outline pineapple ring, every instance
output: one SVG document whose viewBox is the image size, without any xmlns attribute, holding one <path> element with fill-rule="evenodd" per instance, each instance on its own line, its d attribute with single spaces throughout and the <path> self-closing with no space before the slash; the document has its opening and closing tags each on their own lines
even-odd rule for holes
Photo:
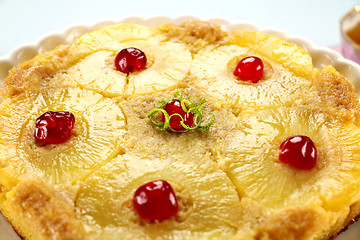
<svg viewBox="0 0 360 240">
<path fill-rule="evenodd" d="M 180 44 L 168 42 L 163 43 L 155 42 L 149 42 L 141 40 L 124 42 L 116 49 L 113 48 L 100 50 L 92 53 L 71 67 L 64 73 L 60 73 L 55 76 L 53 80 L 55 84 L 62 82 L 61 84 L 77 85 L 84 89 L 95 91 L 109 97 L 125 95 L 144 94 L 167 90 L 176 88 L 182 82 L 189 70 L 192 61 L 190 51 Z M 135 47 L 144 51 L 148 60 L 145 69 L 135 72 L 133 72 L 128 75 L 115 69 L 114 60 L 116 55 L 120 50 L 129 47 Z"/>
<path fill-rule="evenodd" d="M 312 59 L 309 53 L 299 46 L 291 42 L 277 36 L 269 34 L 264 32 L 254 31 L 248 31 L 234 30 L 228 40 L 226 44 L 235 45 L 246 48 L 267 58 L 282 65 L 288 69 L 292 72 L 297 76 L 307 78 L 311 78 L 314 72 L 314 68 L 312 63 Z"/>
<path fill-rule="evenodd" d="M 184 44 L 166 41 L 164 41 L 166 37 L 157 30 L 136 25 L 120 24 L 118 25 L 110 26 L 85 34 L 75 41 L 70 47 L 71 51 L 86 52 L 87 56 L 78 63 L 71 67 L 66 75 L 71 78 L 84 88 L 103 93 L 110 96 L 141 94 L 151 93 L 176 88 L 185 77 L 189 71 L 191 65 L 192 59 L 190 51 Z M 145 69 L 137 72 L 130 73 L 129 76 L 116 70 L 114 64 L 114 60 L 116 55 L 119 51 L 129 47 L 134 47 L 143 51 L 147 58 L 147 63 Z"/>
<path fill-rule="evenodd" d="M 111 25 L 101 28 L 95 30 L 85 34 L 79 37 L 74 41 L 70 47 L 72 52 L 89 53 L 95 52 L 100 50 L 109 49 L 120 51 L 122 47 L 124 42 L 142 40 L 154 42 L 160 42 L 164 40 L 165 36 L 159 33 L 159 31 L 153 28 L 132 24 L 117 24 L 115 25 Z"/>
<path fill-rule="evenodd" d="M 237 228 L 241 225 L 242 211 L 238 196 L 231 181 L 227 178 L 225 173 L 218 169 L 215 163 L 208 159 L 201 159 L 202 168 L 198 168 L 199 158 L 189 155 L 168 156 L 164 159 L 153 158 L 151 159 L 138 153 L 127 153 L 114 159 L 86 179 L 79 190 L 76 205 L 76 212 L 83 217 L 85 227 L 93 230 L 90 234 L 93 239 L 106 235 L 108 239 L 114 239 L 120 236 L 125 239 L 140 239 L 158 235 L 165 239 L 221 238 L 228 238 L 236 233 Z M 136 189 L 146 182 L 165 179 L 173 186 L 179 205 L 179 212 L 173 217 L 159 223 L 154 224 L 140 218 L 132 206 L 132 198 Z"/>
<path fill-rule="evenodd" d="M 128 24 L 120 24 L 99 29 L 83 35 L 77 39 L 69 46 L 61 46 L 50 52 L 41 55 L 20 65 L 20 67 L 12 70 L 4 86 L 3 97 L 10 97 L 21 92 L 31 92 L 43 87 L 76 87 L 97 92 L 109 97 L 138 94 L 146 94 L 177 88 L 188 74 L 193 59 L 189 49 L 182 43 L 171 41 L 165 41 L 166 36 L 156 29 Z M 134 47 L 143 50 L 147 57 L 148 61 L 145 69 L 128 75 L 116 70 L 114 62 L 117 53 L 127 47 Z M 25 70 L 31 71 L 27 76 L 22 75 Z"/>
<path fill-rule="evenodd" d="M 193 64 L 191 70 L 191 74 L 192 84 L 199 88 L 208 95 L 224 101 L 231 106 L 237 108 L 252 106 L 260 106 L 265 107 L 290 105 L 301 98 L 301 95 L 309 94 L 311 91 L 312 81 L 308 79 L 296 76 L 282 65 L 269 60 L 266 56 L 256 54 L 255 52 L 237 45 L 224 45 L 219 47 L 209 46 L 194 56 Z M 239 80 L 233 73 L 235 68 L 234 59 L 239 59 L 239 56 L 243 57 L 253 55 L 260 57 L 265 62 L 264 67 L 264 71 L 265 79 L 260 79 L 259 83 L 253 83 L 246 81 Z"/>
<path fill-rule="evenodd" d="M 303 109 L 283 107 L 283 108 L 263 110 L 255 113 L 242 115 L 236 131 L 232 132 L 225 140 L 226 144 L 223 151 L 224 157 L 220 164 L 236 186 L 241 195 L 252 198 L 268 207 L 278 209 L 294 205 L 318 205 L 331 210 L 350 205 L 359 197 L 359 193 L 352 189 L 359 189 L 360 166 L 359 162 L 360 156 L 360 132 L 358 128 L 352 121 L 344 122 L 330 117 L 325 114 Z M 312 139 L 318 151 L 317 164 L 314 169 L 307 171 L 293 169 L 278 160 L 280 143 L 288 137 L 294 135 L 306 135 Z"/>
<path fill-rule="evenodd" d="M 15 98 L 2 103 L 0 113 L 2 134 L 0 138 L 1 160 L 5 167 L 1 169 L 1 173 L 12 172 L 17 172 L 20 176 L 12 176 L 21 179 L 21 174 L 28 175 L 52 184 L 70 184 L 90 173 L 95 168 L 122 152 L 121 144 L 125 131 L 125 118 L 120 107 L 112 100 L 93 92 L 69 88 L 67 89 L 50 89 L 46 92 L 35 93 L 30 96 L 19 95 Z M 52 144 L 44 145 L 36 142 L 34 135 L 35 120 L 43 113 L 49 111 L 65 111 L 71 111 L 75 116 L 75 123 L 71 138 L 63 144 Z M 10 146 L 16 146 L 13 150 Z M 16 169 L 7 169 L 7 167 Z"/>
</svg>

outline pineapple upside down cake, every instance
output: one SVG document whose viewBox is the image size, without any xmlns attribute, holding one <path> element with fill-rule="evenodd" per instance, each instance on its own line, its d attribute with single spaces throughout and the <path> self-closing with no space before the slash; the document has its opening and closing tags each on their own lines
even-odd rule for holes
<svg viewBox="0 0 360 240">
<path fill-rule="evenodd" d="M 257 240 L 294 239 L 329 239 L 334 237 L 360 214 L 360 154 L 359 101 L 353 86 L 330 65 L 320 69 L 314 68 L 310 55 L 300 47 L 279 37 L 258 31 L 235 31 L 226 34 L 218 25 L 197 21 L 189 21 L 181 25 L 163 24 L 155 28 L 129 24 L 120 24 L 104 27 L 81 36 L 68 46 L 61 45 L 52 51 L 41 54 L 11 70 L 1 90 L 3 100 L 0 106 L 0 210 L 23 239 L 110 239 L 252 239 Z"/>
</svg>

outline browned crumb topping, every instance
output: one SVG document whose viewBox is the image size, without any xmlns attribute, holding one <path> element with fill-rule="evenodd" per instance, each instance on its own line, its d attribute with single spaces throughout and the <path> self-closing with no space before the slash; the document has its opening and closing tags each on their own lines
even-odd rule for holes
<svg viewBox="0 0 360 240">
<path fill-rule="evenodd" d="M 188 45 L 191 51 L 196 53 L 202 48 L 210 44 L 214 44 L 223 40 L 228 34 L 222 30 L 220 26 L 212 23 L 197 21 L 189 21 L 180 25 L 168 24 L 163 24 L 158 27 L 159 30 L 166 34 L 170 38 L 176 38 Z"/>
<path fill-rule="evenodd" d="M 53 191 L 47 188 L 44 184 L 37 182 L 28 182 L 26 183 L 20 183 L 17 187 L 14 195 L 8 202 L 11 215 L 15 215 L 14 218 L 21 222 L 21 226 L 27 226 L 29 232 L 33 232 L 33 236 L 37 239 L 43 238 L 50 239 L 73 240 L 84 239 L 83 230 L 80 223 L 76 219 L 74 210 L 68 203 L 63 200 Z M 36 231 L 41 228 L 41 233 L 32 231 Z"/>
<path fill-rule="evenodd" d="M 262 224 L 255 238 L 257 240 L 264 239 L 279 240 L 288 239 L 299 240 L 306 239 L 313 234 L 317 230 L 317 226 L 322 226 L 323 221 L 319 215 L 314 209 L 307 208 L 302 208 L 300 209 L 289 209 L 286 211 L 281 212 L 275 215 Z"/>
<path fill-rule="evenodd" d="M 338 114 L 344 115 L 350 111 L 354 113 L 358 119 L 360 114 L 360 109 L 357 95 L 352 84 L 341 75 L 331 66 L 327 66 L 321 71 L 317 71 L 317 74 L 314 80 L 314 85 L 322 101 L 325 102 L 328 107 L 331 107 L 336 110 Z"/>
<path fill-rule="evenodd" d="M 5 80 L 4 84 L 0 91 L 1 96 L 5 99 L 16 95 L 22 92 L 32 90 L 37 91 L 39 87 L 40 82 L 51 77 L 62 67 L 62 63 L 67 59 L 65 57 L 68 53 L 68 46 L 61 45 L 54 50 L 43 54 L 39 55 L 33 59 L 20 64 L 20 66 L 12 69 L 9 72 L 9 76 Z"/>
</svg>

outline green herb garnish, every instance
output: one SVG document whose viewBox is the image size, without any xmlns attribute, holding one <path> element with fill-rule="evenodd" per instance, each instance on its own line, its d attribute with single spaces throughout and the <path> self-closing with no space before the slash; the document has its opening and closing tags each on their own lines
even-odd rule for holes
<svg viewBox="0 0 360 240">
<path fill-rule="evenodd" d="M 191 102 L 190 97 L 184 98 L 180 92 L 176 92 L 174 95 L 175 99 L 169 101 L 165 100 L 159 101 L 160 105 L 159 107 L 154 109 L 149 112 L 148 116 L 153 124 L 158 127 L 163 131 L 168 130 L 175 132 L 185 132 L 197 129 L 203 132 L 209 131 L 210 126 L 214 123 L 215 119 L 215 115 L 213 113 L 209 113 L 211 116 L 210 122 L 205 125 L 201 125 L 203 118 L 202 108 L 203 108 L 206 101 L 205 99 L 201 99 L 197 102 Z M 178 107 L 176 108 L 181 110 L 177 112 L 171 111 L 174 112 L 170 115 L 166 109 L 176 109 L 175 102 L 180 102 L 181 109 Z M 158 122 L 154 120 L 156 113 L 162 113 L 162 121 Z"/>
</svg>

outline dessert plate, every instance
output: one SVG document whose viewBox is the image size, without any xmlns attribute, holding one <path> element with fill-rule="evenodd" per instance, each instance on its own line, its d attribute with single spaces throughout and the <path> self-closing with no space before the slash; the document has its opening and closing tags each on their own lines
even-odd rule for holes
<svg viewBox="0 0 360 240">
<path fill-rule="evenodd" d="M 200 19 L 196 17 L 189 16 L 179 17 L 180 18 L 156 17 L 146 19 L 138 17 L 127 18 L 119 21 L 105 21 L 90 25 L 86 24 L 70 27 L 65 30 L 48 34 L 40 38 L 34 43 L 25 44 L 17 47 L 4 56 L 0 56 L 0 86 L 2 85 L 10 69 L 16 66 L 20 63 L 30 59 L 40 53 L 51 50 L 60 44 L 69 44 L 77 37 L 87 32 L 106 25 L 118 23 L 126 23 L 139 24 L 151 27 L 155 27 L 162 23 L 171 23 L 178 24 L 190 20 L 205 20 L 209 22 L 213 22 L 221 26 L 226 31 L 230 31 L 237 29 L 257 30 L 262 31 L 276 35 L 291 41 L 299 45 L 309 52 L 313 59 L 313 63 L 316 68 L 321 68 L 325 65 L 332 65 L 343 75 L 349 79 L 355 87 L 358 94 L 360 94 L 360 66 L 353 62 L 344 58 L 337 52 L 329 48 L 321 47 L 315 45 L 310 41 L 299 36 L 289 34 L 281 30 L 275 29 L 262 29 L 252 23 L 246 22 L 236 23 L 232 23 L 227 20 L 218 18 L 210 19 Z M 0 232 L 1 240 L 19 240 L 21 239 L 0 213 Z M 342 232 L 335 240 L 358 240 L 360 236 L 360 221 L 351 225 L 347 230 Z"/>
</svg>

